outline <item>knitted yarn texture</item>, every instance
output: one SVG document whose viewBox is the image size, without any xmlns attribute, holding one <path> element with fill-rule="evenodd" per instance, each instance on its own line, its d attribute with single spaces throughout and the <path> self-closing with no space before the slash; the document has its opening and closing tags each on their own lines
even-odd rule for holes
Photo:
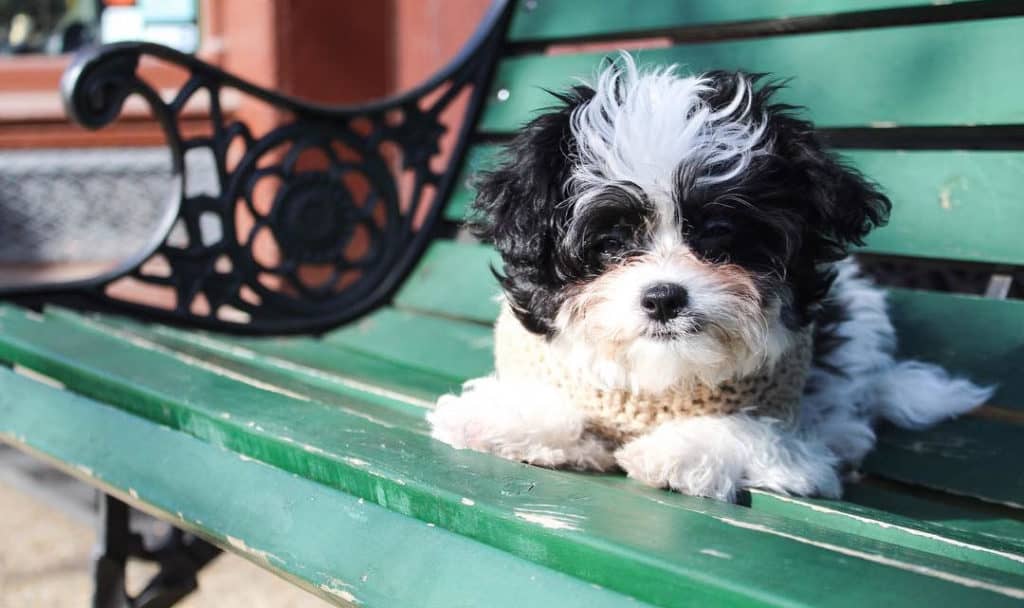
<svg viewBox="0 0 1024 608">
<path fill-rule="evenodd" d="M 795 420 L 811 363 L 813 349 L 812 328 L 808 328 L 796 335 L 792 345 L 773 367 L 766 367 L 751 375 L 726 381 L 714 387 L 700 384 L 674 387 L 657 394 L 600 388 L 571 371 L 556 355 L 544 337 L 528 332 L 505 304 L 495 327 L 495 364 L 498 380 L 541 382 L 560 390 L 572 404 L 586 412 L 586 430 L 614 444 L 620 444 L 670 420 L 689 416 L 734 414 L 743 411 L 752 415 L 773 417 L 785 421 Z"/>
</svg>

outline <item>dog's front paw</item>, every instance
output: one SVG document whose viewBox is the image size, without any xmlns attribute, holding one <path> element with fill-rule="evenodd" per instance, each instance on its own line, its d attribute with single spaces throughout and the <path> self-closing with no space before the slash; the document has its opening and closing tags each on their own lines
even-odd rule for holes
<svg viewBox="0 0 1024 608">
<path fill-rule="evenodd" d="M 648 484 L 692 495 L 734 501 L 738 490 L 748 488 L 760 488 L 785 494 L 814 495 L 835 498 L 842 492 L 836 469 L 837 458 L 820 442 L 807 439 L 779 428 L 774 422 L 743 416 L 697 417 L 665 423 L 652 431 L 628 443 L 615 453 L 616 460 L 629 476 Z"/>
<path fill-rule="evenodd" d="M 670 489 L 685 494 L 733 502 L 743 470 L 702 443 L 690 443 L 669 440 L 668 434 L 655 431 L 631 441 L 614 453 L 616 461 L 628 476 L 651 486 Z"/>
<path fill-rule="evenodd" d="M 503 384 L 491 376 L 467 383 L 461 396 L 447 395 L 440 398 L 436 407 L 427 417 L 432 429 L 432 437 L 459 449 L 467 449 L 494 454 L 507 459 L 547 467 L 562 467 L 585 470 L 608 470 L 615 466 L 614 458 L 604 442 L 584 432 L 584 414 L 565 403 L 561 395 L 545 387 Z"/>
<path fill-rule="evenodd" d="M 477 451 L 489 451 L 492 433 L 486 413 L 479 404 L 470 399 L 450 394 L 441 397 L 433 410 L 427 414 L 427 419 L 431 426 L 431 437 L 445 443 L 456 449 L 469 449 Z"/>
</svg>

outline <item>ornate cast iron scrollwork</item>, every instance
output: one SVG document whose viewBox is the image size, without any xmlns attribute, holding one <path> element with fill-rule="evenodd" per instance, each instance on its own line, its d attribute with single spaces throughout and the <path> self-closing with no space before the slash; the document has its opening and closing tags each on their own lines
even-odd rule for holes
<svg viewBox="0 0 1024 608">
<path fill-rule="evenodd" d="M 96 130 L 116 120 L 127 97 L 139 94 L 148 104 L 166 134 L 176 181 L 177 213 L 168 215 L 160 243 L 112 275 L 45 297 L 79 306 L 109 308 L 167 322 L 244 333 L 316 332 L 345 322 L 385 302 L 423 252 L 457 175 L 471 129 L 480 110 L 498 54 L 509 11 L 506 1 L 494 2 L 480 28 L 459 56 L 429 81 L 405 94 L 358 107 L 329 108 L 305 103 L 256 87 L 194 58 L 152 43 L 108 44 L 79 57 L 65 75 L 62 87 L 68 113 L 76 122 Z M 257 138 L 245 124 L 226 118 L 221 99 L 226 89 L 246 95 L 289 115 L 288 122 Z M 138 75 L 139 62 L 148 56 L 187 69 L 189 78 L 169 102 Z M 469 100 L 455 146 L 443 168 L 436 169 L 440 138 L 446 131 L 439 116 L 461 95 Z M 208 94 L 212 134 L 188 137 L 178 126 L 183 108 L 201 92 Z M 109 286 L 126 278 L 173 293 L 173 306 L 168 308 L 127 300 Z M 188 156 L 195 154 L 214 159 L 217 192 L 192 192 Z"/>
</svg>

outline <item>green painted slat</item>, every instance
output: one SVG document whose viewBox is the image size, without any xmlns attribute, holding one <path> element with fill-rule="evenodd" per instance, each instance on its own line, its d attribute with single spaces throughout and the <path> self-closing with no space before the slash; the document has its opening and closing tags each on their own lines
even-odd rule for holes
<svg viewBox="0 0 1024 608">
<path fill-rule="evenodd" d="M 914 356 L 939 361 L 953 370 L 968 370 L 974 378 L 984 381 L 984 371 L 990 358 L 1003 366 L 1004 389 L 1017 390 L 1009 383 L 1016 378 L 1010 371 L 1014 366 L 1013 351 L 1019 353 L 1024 347 L 1024 339 L 1011 331 L 999 332 L 998 338 L 976 344 L 976 350 L 960 350 L 967 336 L 978 336 L 981 328 L 969 324 L 991 327 L 994 318 L 1000 327 L 1024 329 L 1010 321 L 1021 318 L 1021 304 L 922 292 L 895 291 L 893 295 L 895 320 L 900 327 L 904 353 Z M 485 374 L 492 369 L 489 332 L 486 328 L 386 309 L 371 318 L 372 322 L 358 330 L 353 328 L 336 332 L 340 343 L 351 349 L 372 351 L 376 356 L 393 359 L 440 374 L 448 374 L 456 381 Z M 891 478 L 936 486 L 930 479 L 950 467 L 960 466 L 968 471 L 961 477 L 950 477 L 942 488 L 956 493 L 1005 502 L 1024 501 L 1021 477 L 1011 468 L 989 466 L 980 453 L 947 449 L 941 467 L 933 454 L 931 467 L 927 460 L 917 459 L 906 465 L 905 448 L 882 441 L 873 460 L 873 471 Z M 1014 434 L 1008 431 L 986 439 L 997 453 L 1012 448 Z M 932 440 L 929 433 L 892 433 L 882 437 L 903 437 L 902 443 Z M 972 430 L 977 421 L 963 420 L 951 424 L 954 431 L 965 425 Z M 915 332 L 912 324 L 921 322 L 924 330 Z M 1020 404 L 1016 401 L 996 400 L 1001 405 Z M 886 466 L 891 459 L 895 463 L 890 471 Z M 945 316 L 957 320 L 944 323 Z M 971 431 L 957 432 L 961 435 L 971 435 Z M 1013 394 L 1002 390 L 997 395 Z M 1007 322 L 997 321 L 1005 316 Z"/>
<path fill-rule="evenodd" d="M 754 507 L 849 532 L 990 567 L 1012 570 L 1019 563 L 1006 553 L 1024 552 L 1024 522 L 1003 520 L 993 522 L 990 514 L 973 512 L 963 508 L 955 511 L 941 505 L 916 501 L 914 514 L 927 507 L 931 521 L 920 521 L 896 514 L 839 502 L 781 498 L 758 494 Z M 130 341 L 139 338 L 173 348 L 234 374 L 270 382 L 279 388 L 327 403 L 341 404 L 351 411 L 352 405 L 347 398 L 355 390 L 357 395 L 374 401 L 375 405 L 398 409 L 398 413 L 372 412 L 374 418 L 387 417 L 382 423 L 424 434 L 426 429 L 422 408 L 410 408 L 403 402 L 385 403 L 395 395 L 383 395 L 373 388 L 340 386 L 335 382 L 323 383 L 319 371 L 296 367 L 281 367 L 274 361 L 262 361 L 224 339 L 174 329 L 142 325 L 108 317 L 85 319 L 73 313 L 59 311 L 52 314 L 54 319 L 88 331 L 118 332 Z M 864 501 L 865 489 L 861 486 L 851 486 L 845 491 L 851 499 Z M 631 492 L 645 492 L 639 485 L 628 483 L 618 489 Z M 905 510 L 910 497 L 902 496 L 897 504 Z M 882 506 L 892 512 L 893 497 L 886 495 L 888 502 Z M 878 503 L 878 492 L 867 492 L 868 496 Z M 953 526 L 948 522 L 955 515 L 960 521 Z"/>
<path fill-rule="evenodd" d="M 935 522 L 905 517 L 856 504 L 849 499 L 864 491 L 863 486 L 853 485 L 845 489 L 844 501 L 781 496 L 759 491 L 752 492 L 751 507 L 761 512 L 770 513 L 840 530 L 886 542 L 897 542 L 902 545 L 1014 573 L 1024 572 L 1024 551 L 1020 543 L 1024 522 L 1009 520 L 1004 523 L 1013 524 L 1015 537 L 1009 539 L 980 536 L 976 530 L 966 531 L 941 521 Z M 976 511 L 963 511 L 973 517 L 992 517 Z M 947 508 L 940 511 L 948 518 L 952 511 Z M 897 500 L 907 500 L 907 495 L 899 494 Z M 944 505 L 929 503 L 933 510 Z"/>
<path fill-rule="evenodd" d="M 499 307 L 494 297 L 501 292 L 490 266 L 501 269 L 500 257 L 490 245 L 437 241 L 429 252 L 433 255 L 411 274 L 396 303 L 403 308 L 431 314 L 464 319 L 479 323 L 490 324 L 496 319 Z"/>
<path fill-rule="evenodd" d="M 482 245 L 457 243 L 439 240 L 434 242 L 405 282 L 396 297 L 395 302 L 396 307 L 416 310 L 437 311 L 457 318 L 475 320 L 489 323 L 498 315 L 499 305 L 496 300 L 499 290 L 490 268 L 501 268 L 501 258 L 492 247 Z"/>
<path fill-rule="evenodd" d="M 366 359 L 358 354 L 324 347 L 313 341 L 299 352 L 310 355 L 306 359 L 329 363 L 323 366 L 297 361 L 278 352 L 262 352 L 238 344 L 234 338 L 213 336 L 164 326 L 144 324 L 118 317 L 103 315 L 84 316 L 71 311 L 47 308 L 44 317 L 82 331 L 104 333 L 171 354 L 183 355 L 218 369 L 271 383 L 276 387 L 321 402 L 341 407 L 352 413 L 392 425 L 399 419 L 407 428 L 424 428 L 423 416 L 439 395 L 457 389 L 460 383 L 442 380 L 404 367 L 392 364 L 386 367 L 376 360 L 381 370 L 387 370 L 389 382 L 379 383 L 360 374 L 360 367 Z M 427 386 L 402 384 L 408 374 L 434 380 Z M 256 339 L 252 342 L 275 342 L 275 339 Z"/>
<path fill-rule="evenodd" d="M 976 418 L 961 418 L 922 432 L 914 432 L 892 429 L 880 433 L 876 451 L 869 455 L 863 466 L 865 471 L 887 478 L 1017 507 L 1024 508 L 1024 471 L 1019 465 L 1024 459 L 1024 426 Z"/>
<path fill-rule="evenodd" d="M 152 514 L 206 538 L 338 605 L 451 607 L 456 606 L 581 606 L 634 606 L 643 604 L 463 537 L 388 510 L 377 505 L 210 444 L 99 403 L 27 380 L 0 368 L 0 438 L 60 465 L 64 470 Z M 155 476 L 154 471 L 174 472 Z"/>
<path fill-rule="evenodd" d="M 759 0 L 732 0 L 725 2 L 682 0 L 657 0 L 645 3 L 641 11 L 634 0 L 603 0 L 599 10 L 582 10 L 578 0 L 537 0 L 533 2 L 520 2 L 510 26 L 509 39 L 519 42 L 552 41 L 565 38 L 581 38 L 590 36 L 633 35 L 642 34 L 647 31 L 689 26 L 706 27 L 738 22 L 820 16 L 833 16 L 837 13 L 916 7 L 934 6 L 939 3 L 920 0 L 774 0 L 770 3 Z M 785 31 L 781 23 L 778 29 Z"/>
<path fill-rule="evenodd" d="M 812 501 L 762 496 L 756 508 L 762 507 L 781 514 L 805 518 L 809 515 L 818 523 L 860 533 L 879 533 L 878 539 L 893 542 L 895 537 L 906 537 L 902 544 L 924 550 L 935 550 L 941 554 L 956 557 L 973 554 L 981 546 L 978 563 L 989 565 L 988 559 L 1005 564 L 1005 558 L 993 557 L 992 552 L 1024 552 L 1024 522 L 1009 520 L 993 520 L 991 514 L 983 514 L 936 505 L 855 485 L 847 489 L 849 499 L 861 502 L 865 507 L 830 501 Z M 326 403 L 346 403 L 347 396 L 354 393 L 386 407 L 397 408 L 403 418 L 389 417 L 387 423 L 418 432 L 426 431 L 422 409 L 445 390 L 437 390 L 417 406 L 410 407 L 400 396 L 393 393 L 382 394 L 377 387 L 365 385 L 350 386 L 333 381 L 323 382 L 322 370 L 282 365 L 275 359 L 265 360 L 254 358 L 248 350 L 240 349 L 228 341 L 170 328 L 144 326 L 108 318 L 97 321 L 84 320 L 73 313 L 63 312 L 57 317 L 82 328 L 96 325 L 99 331 L 131 331 L 130 337 L 143 337 L 243 375 L 273 381 L 275 385 Z M 908 515 L 898 514 L 912 507 L 916 513 L 930 507 L 930 521 L 921 522 Z M 897 515 L 889 515 L 868 506 L 873 504 L 896 511 Z M 947 520 L 957 516 L 961 523 L 952 526 Z M 905 529 L 922 531 L 924 535 L 904 533 Z M 1008 485 L 1001 477 L 998 482 L 988 485 Z"/>
<path fill-rule="evenodd" d="M 807 115 L 821 127 L 986 125 L 1024 122 L 1019 66 L 1024 65 L 1024 18 L 1003 19 L 835 33 L 809 34 L 753 40 L 685 45 L 637 52 L 643 64 L 680 63 L 688 71 L 698 72 L 713 69 L 743 69 L 792 79 L 778 100 L 808 107 Z M 478 129 L 492 133 L 510 133 L 532 117 L 537 109 L 552 105 L 554 99 L 543 89 L 562 90 L 580 77 L 591 78 L 607 52 L 552 56 L 534 55 L 509 58 L 500 63 L 493 82 L 492 100 L 485 109 Z"/>
<path fill-rule="evenodd" d="M 866 252 L 995 263 L 1024 264 L 1024 249 L 1021 245 L 1018 228 L 1024 225 L 1024 205 L 1016 204 L 1024 185 L 1024 154 L 1018 152 L 964 151 L 891 151 L 845 150 L 841 153 L 847 162 L 878 183 L 894 202 L 894 208 L 889 224 L 870 235 Z M 448 209 L 455 219 L 461 219 L 466 210 L 463 205 L 475 196 L 465 179 Z M 480 145 L 473 149 L 478 161 L 472 167 L 477 170 L 492 166 L 501 147 L 494 145 Z"/>
<path fill-rule="evenodd" d="M 480 169 L 485 168 L 493 162 L 492 158 L 497 146 L 479 145 L 469 149 L 459 175 L 456 181 L 454 190 L 444 210 L 444 218 L 453 221 L 463 221 L 466 217 L 471 203 L 475 195 L 472 186 L 472 181 L 475 175 Z"/>
<path fill-rule="evenodd" d="M 449 391 L 461 381 L 398 363 L 381 357 L 339 348 L 325 347 L 321 338 L 253 338 L 233 337 L 230 343 L 256 353 L 262 362 L 279 367 L 290 364 L 317 370 L 333 377 L 371 385 L 378 389 L 400 393 L 422 400 L 431 400 L 438 394 Z M 161 328 L 161 334 L 166 333 L 167 328 Z"/>
<path fill-rule="evenodd" d="M 1024 409 L 1024 338 L 1024 302 L 992 300 L 974 296 L 894 289 L 889 296 L 891 314 L 897 329 L 901 355 L 937 363 L 952 371 L 960 372 L 978 383 L 999 385 L 990 403 L 1001 407 Z"/>
<path fill-rule="evenodd" d="M 1024 185 L 1024 153 L 974 151 L 912 152 L 892 151 L 853 151 L 844 153 L 851 163 L 880 185 L 894 202 L 890 224 L 874 232 L 869 237 L 867 251 L 889 254 L 1011 264 L 1024 264 L 1024 250 L 1020 238 L 1020 227 L 1024 225 L 1024 205 L 1018 204 Z"/>
<path fill-rule="evenodd" d="M 917 521 L 911 516 L 892 515 L 869 507 L 830 501 L 808 501 L 774 498 L 763 495 L 755 508 L 768 504 L 787 508 L 770 510 L 788 516 L 806 518 L 809 510 L 813 521 L 848 532 L 885 532 L 875 538 L 992 567 L 1018 567 L 1020 562 L 993 553 L 1024 553 L 1024 521 L 994 519 L 991 514 L 944 506 L 855 485 L 847 488 L 846 499 L 899 512 L 913 507 L 915 514 L 928 507 L 931 521 Z M 314 371 L 278 366 L 275 361 L 254 360 L 247 352 L 240 352 L 232 343 L 205 336 L 200 340 L 191 332 L 159 327 L 148 329 L 136 326 L 134 330 L 146 338 L 159 341 L 207 361 L 230 368 L 234 372 L 271 381 L 276 385 L 326 403 L 343 403 L 353 389 L 376 403 L 395 398 L 393 394 L 381 395 L 375 387 L 345 387 L 344 392 L 334 383 L 321 384 L 319 375 Z M 426 432 L 423 408 L 406 406 L 401 417 L 388 417 L 387 423 L 416 432 Z M 821 517 L 822 508 L 841 513 L 847 517 Z M 425 398 L 431 401 L 449 389 L 435 390 Z M 330 351 L 328 358 L 336 356 L 336 351 Z M 924 532 L 924 536 L 906 530 Z M 959 518 L 957 523 L 949 522 L 955 517 Z"/>
<path fill-rule="evenodd" d="M 1024 553 L 1024 521 L 1014 517 L 1016 513 L 1008 514 L 1001 509 L 995 512 L 988 506 L 969 499 L 961 499 L 944 495 L 937 496 L 929 492 L 919 496 L 908 494 L 903 486 L 892 489 L 881 488 L 867 483 L 849 485 L 844 492 L 844 500 L 855 505 L 926 525 L 961 533 L 972 542 L 993 548 Z"/>
<path fill-rule="evenodd" d="M 141 337 L 187 353 L 215 360 L 231 359 L 246 362 L 270 372 L 300 375 L 339 392 L 354 390 L 366 392 L 362 387 L 370 387 L 375 394 L 395 394 L 407 402 L 431 402 L 439 395 L 458 387 L 462 381 L 429 373 L 385 359 L 349 350 L 325 346 L 320 339 L 301 337 L 260 337 L 256 338 L 216 335 L 158 325 L 144 324 L 121 317 L 93 314 L 86 317 L 74 312 L 48 306 L 45 314 L 82 327 L 98 325 L 107 330 L 130 332 Z"/>
<path fill-rule="evenodd" d="M 383 308 L 349 325 L 338 329 L 324 336 L 323 342 L 328 346 L 343 348 L 398 362 L 403 365 L 459 381 L 489 373 L 493 367 L 492 354 L 493 341 L 490 328 L 482 325 L 440 318 L 389 308 Z"/>
<path fill-rule="evenodd" d="M 861 485 L 847 487 L 845 499 L 854 503 L 782 498 L 759 494 L 754 507 L 886 541 L 994 567 L 1017 567 L 1019 562 L 1001 555 L 1005 553 L 1024 553 L 1024 522 L 997 517 L 989 513 L 934 503 Z M 239 374 L 271 381 L 276 385 L 326 403 L 344 403 L 352 391 L 387 407 L 404 406 L 399 417 L 389 416 L 386 422 L 416 432 L 427 432 L 422 416 L 425 410 L 419 407 L 410 408 L 404 401 L 388 405 L 387 399 L 397 400 L 394 394 L 380 394 L 376 387 L 340 386 L 335 382 L 322 383 L 320 370 L 282 366 L 273 360 L 259 360 L 227 341 L 180 330 L 119 322 L 115 319 L 103 318 L 98 330 L 131 331 L 132 335 L 155 341 Z M 80 327 L 88 327 L 99 322 L 83 320 L 73 313 L 61 313 L 58 318 Z M 988 485 L 1007 485 L 1004 478 Z M 429 396 L 431 401 L 444 391 L 438 391 Z"/>
<path fill-rule="evenodd" d="M 381 426 L 339 410 L 263 388 L 213 370 L 98 333 L 78 334 L 53 319 L 41 320 L 3 308 L 2 356 L 41 369 L 81 392 L 102 393 L 104 400 L 218 445 L 519 555 L 659 605 L 860 605 L 883 593 L 893 606 L 945 600 L 973 605 L 1012 605 L 1024 596 L 1024 577 L 761 514 L 740 507 L 651 491 L 650 498 L 585 483 L 585 476 L 527 467 L 480 454 L 455 451 L 416 434 Z M 854 591 L 847 584 L 852 579 L 860 581 Z"/>
</svg>

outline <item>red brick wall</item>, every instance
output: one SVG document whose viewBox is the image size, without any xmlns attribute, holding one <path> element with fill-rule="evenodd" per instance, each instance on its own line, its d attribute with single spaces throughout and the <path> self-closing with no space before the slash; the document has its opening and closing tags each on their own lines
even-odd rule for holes
<svg viewBox="0 0 1024 608">
<path fill-rule="evenodd" d="M 409 88 L 422 80 L 441 67 L 456 54 L 480 22 L 490 1 L 486 0 L 394 0 L 395 50 L 394 85 L 400 90 Z"/>
<path fill-rule="evenodd" d="M 321 103 L 355 103 L 401 91 L 418 84 L 452 59 L 478 25 L 490 0 L 330 0 L 204 0 L 204 18 L 218 21 L 225 69 L 263 86 Z M 253 105 L 243 109 L 242 116 L 260 131 L 276 122 L 276 117 L 265 109 Z"/>
</svg>

